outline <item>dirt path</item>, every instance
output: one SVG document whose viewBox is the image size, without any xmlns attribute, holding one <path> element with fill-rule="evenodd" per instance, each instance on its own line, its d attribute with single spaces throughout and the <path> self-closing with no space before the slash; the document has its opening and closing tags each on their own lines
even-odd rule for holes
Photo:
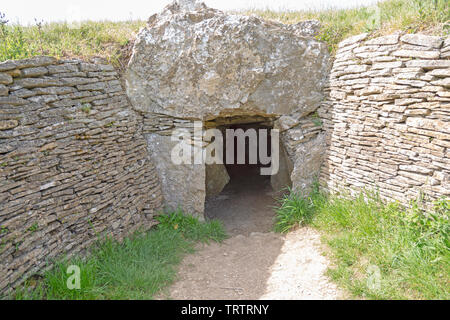
<svg viewBox="0 0 450 320">
<path fill-rule="evenodd" d="M 322 254 L 319 234 L 312 228 L 301 228 L 285 235 L 270 232 L 272 226 L 274 213 L 272 208 L 274 204 L 273 195 L 267 179 L 257 175 L 234 180 L 231 172 L 232 181 L 219 196 L 207 202 L 208 217 L 222 220 L 231 237 L 221 244 L 199 245 L 196 253 L 185 257 L 179 269 L 176 282 L 160 295 L 160 299 L 306 299 L 340 299 L 343 293 L 324 275 L 329 263 Z"/>
</svg>

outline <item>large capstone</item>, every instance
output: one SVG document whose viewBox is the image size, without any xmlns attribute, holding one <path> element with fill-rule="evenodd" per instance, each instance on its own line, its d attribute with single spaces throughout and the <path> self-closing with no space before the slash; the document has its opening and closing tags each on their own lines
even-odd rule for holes
<svg viewBox="0 0 450 320">
<path fill-rule="evenodd" d="M 229 14 L 206 7 L 204 3 L 186 0 L 173 2 L 160 13 L 150 17 L 147 26 L 140 31 L 135 42 L 133 52 L 125 77 L 128 95 L 134 108 L 144 115 L 144 130 L 148 135 L 149 151 L 155 163 L 171 160 L 169 156 L 162 154 L 169 152 L 168 146 L 162 141 L 168 138 L 157 139 L 155 135 L 169 136 L 172 130 L 184 125 L 182 121 L 189 120 L 210 121 L 223 116 L 263 117 L 272 120 L 287 114 L 297 121 L 311 114 L 317 109 L 323 98 L 323 88 L 327 80 L 328 68 L 328 48 L 313 37 L 318 29 L 318 22 L 310 21 L 289 25 L 263 20 L 257 17 Z M 226 176 L 215 182 L 203 182 L 203 188 L 198 185 L 198 179 L 208 176 L 216 177 L 222 167 L 210 167 L 215 170 L 208 173 L 204 164 L 190 167 L 165 164 L 159 166 L 166 204 L 174 210 L 177 205 L 192 213 L 202 213 L 199 203 L 204 201 L 205 193 L 210 191 L 215 194 L 226 184 Z M 286 180 L 297 165 L 296 159 L 291 159 L 292 166 L 284 165 L 282 174 L 276 179 L 278 184 L 291 184 Z M 297 171 L 298 167 L 295 176 L 302 177 L 307 175 Z M 174 185 L 164 187 L 165 183 Z"/>
<path fill-rule="evenodd" d="M 180 3 L 175 2 L 159 14 L 150 17 L 147 27 L 141 30 L 138 36 L 126 76 L 127 88 L 132 103 L 139 111 L 166 114 L 178 117 L 201 118 L 217 114 L 223 109 L 242 109 L 255 110 L 277 115 L 297 113 L 301 116 L 313 112 L 322 98 L 322 89 L 326 76 L 325 70 L 328 57 L 326 45 L 312 38 L 303 36 L 304 29 L 303 24 L 287 25 L 275 22 L 264 21 L 257 17 L 226 14 L 220 11 L 206 7 L 203 3 Z"/>
</svg>

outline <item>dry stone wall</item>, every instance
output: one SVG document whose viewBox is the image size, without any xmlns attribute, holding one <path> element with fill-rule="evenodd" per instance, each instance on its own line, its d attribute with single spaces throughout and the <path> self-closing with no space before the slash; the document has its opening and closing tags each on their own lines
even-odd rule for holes
<svg viewBox="0 0 450 320">
<path fill-rule="evenodd" d="M 132 110 L 122 88 L 118 75 L 111 65 L 70 60 L 60 61 L 50 57 L 37 57 L 32 59 L 0 62 L 0 292 L 16 285 L 24 278 L 46 267 L 47 262 L 61 254 L 71 254 L 84 249 L 96 239 L 99 234 L 120 238 L 139 228 L 148 228 L 154 224 L 153 215 L 159 210 L 162 201 L 159 183 L 153 164 L 149 161 L 145 141 L 141 132 L 142 118 Z"/>
<path fill-rule="evenodd" d="M 395 34 L 367 40 L 367 33 L 341 41 L 334 63 L 329 82 L 329 99 L 320 110 L 327 133 L 328 152 L 321 173 L 321 181 L 332 191 L 338 191 L 345 187 L 354 190 L 364 187 L 369 188 L 378 188 L 380 195 L 389 199 L 397 199 L 404 203 L 417 198 L 421 192 L 430 200 L 442 196 L 449 196 L 450 192 L 450 59 L 450 39 L 416 34 Z"/>
</svg>

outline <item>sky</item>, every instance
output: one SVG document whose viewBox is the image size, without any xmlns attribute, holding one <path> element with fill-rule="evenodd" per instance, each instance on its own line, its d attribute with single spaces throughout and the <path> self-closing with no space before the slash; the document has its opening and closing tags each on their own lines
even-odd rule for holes
<svg viewBox="0 0 450 320">
<path fill-rule="evenodd" d="M 0 0 L 0 12 L 5 13 L 8 20 L 13 23 L 27 24 L 35 22 L 35 19 L 46 22 L 61 21 L 67 21 L 69 22 L 87 20 L 111 20 L 146 19 L 151 15 L 160 11 L 173 0 L 123 0 L 119 1 L 115 0 Z M 380 0 L 203 0 L 210 7 L 225 10 L 260 9 L 285 10 L 315 9 L 334 8 L 345 8 L 364 5 L 372 5 Z"/>
</svg>

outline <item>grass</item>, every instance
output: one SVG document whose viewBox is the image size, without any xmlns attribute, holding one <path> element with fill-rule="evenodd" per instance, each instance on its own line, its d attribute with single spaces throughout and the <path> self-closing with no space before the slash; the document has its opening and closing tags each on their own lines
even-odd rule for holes
<svg viewBox="0 0 450 320">
<path fill-rule="evenodd" d="M 158 217 L 159 223 L 157 227 L 147 232 L 139 232 L 119 242 L 110 238 L 106 238 L 98 242 L 91 250 L 86 259 L 79 256 L 59 261 L 38 282 L 30 278 L 22 288 L 15 291 L 13 299 L 25 299 L 74 299 L 78 300 L 93 299 L 151 299 L 163 288 L 169 285 L 175 278 L 177 265 L 185 254 L 194 252 L 194 244 L 198 242 L 221 241 L 227 237 L 222 226 L 218 221 L 202 222 L 193 217 L 184 215 L 179 211 L 167 216 L 163 215 Z M 70 265 L 78 266 L 80 270 L 80 289 L 68 289 L 67 282 L 72 272 L 67 272 Z"/>
<path fill-rule="evenodd" d="M 76 58 L 87 59 L 91 57 L 103 57 L 120 69 L 124 69 L 129 58 L 134 38 L 138 30 L 145 25 L 145 21 L 135 20 L 119 22 L 103 21 L 87 21 L 79 23 L 51 23 L 37 22 L 31 26 L 23 26 L 10 24 L 5 15 L 0 13 L 0 61 L 11 59 L 20 59 L 38 55 L 49 55 L 64 58 Z M 324 41 L 329 44 L 330 51 L 334 52 L 338 43 L 347 37 L 364 32 L 369 32 L 374 36 L 388 34 L 398 30 L 409 32 L 418 32 L 439 35 L 448 35 L 450 26 L 450 12 L 448 0 L 387 0 L 379 3 L 375 6 L 350 9 L 333 9 L 317 11 L 296 11 L 278 12 L 267 10 L 254 10 L 237 13 L 250 15 L 255 14 L 265 19 L 275 20 L 285 23 L 290 24 L 309 19 L 317 19 L 323 24 L 318 39 Z"/>
<path fill-rule="evenodd" d="M 0 13 L 0 57 L 0 61 L 12 59 L 21 59 L 39 55 L 48 55 L 60 58 L 79 58 L 85 60 L 94 57 L 104 58 L 118 67 L 123 69 L 131 49 L 135 35 L 141 27 L 145 25 L 145 21 L 125 21 L 121 22 L 101 21 L 87 21 L 79 23 L 47 23 L 39 22 L 31 26 L 22 26 L 9 23 L 6 16 Z"/>
<path fill-rule="evenodd" d="M 299 225 L 309 224 L 320 230 L 326 243 L 330 249 L 328 253 L 336 266 L 327 271 L 332 279 L 356 298 L 381 299 L 450 299 L 450 245 L 449 236 L 450 200 L 444 198 L 435 202 L 433 208 L 426 210 L 422 209 L 418 202 L 413 202 L 407 209 L 394 202 L 384 203 L 375 193 L 363 192 L 356 198 L 345 195 L 325 195 L 316 188 L 307 198 L 292 192 L 282 199 L 277 213 L 275 227 L 277 231 L 285 232 Z"/>
<path fill-rule="evenodd" d="M 290 24 L 296 23 L 303 20 L 315 19 L 321 22 L 322 25 L 321 30 L 317 38 L 329 44 L 330 52 L 335 52 L 338 43 L 348 37 L 369 31 L 373 37 L 390 34 L 398 30 L 410 33 L 422 33 L 445 36 L 449 34 L 450 30 L 450 10 L 448 0 L 389 0 L 387 1 L 380 1 L 377 5 L 366 7 L 361 7 L 350 9 L 332 9 L 316 11 L 295 11 L 289 12 L 262 11 L 256 10 L 245 12 L 248 14 L 255 14 L 265 19 L 275 20 L 283 23 Z"/>
</svg>

